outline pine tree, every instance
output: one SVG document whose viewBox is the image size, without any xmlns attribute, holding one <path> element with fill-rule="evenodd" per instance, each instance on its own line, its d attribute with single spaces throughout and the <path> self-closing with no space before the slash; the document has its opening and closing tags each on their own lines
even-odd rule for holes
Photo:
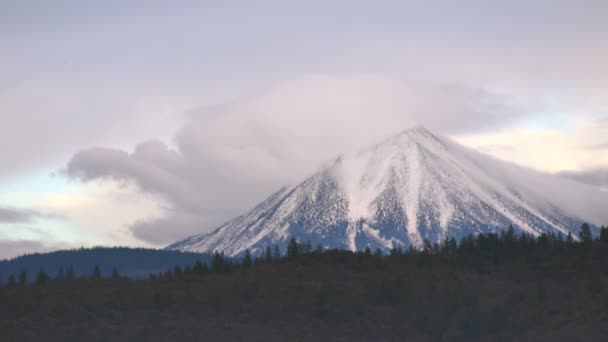
<svg viewBox="0 0 608 342">
<path fill-rule="evenodd" d="M 601 228 L 599 240 L 605 243 L 608 243 L 608 226 L 606 226 Z"/>
<path fill-rule="evenodd" d="M 201 275 L 205 274 L 207 270 L 206 268 L 207 268 L 206 264 L 204 264 L 199 260 L 197 260 L 193 268 L 193 273 L 197 275 Z"/>
<path fill-rule="evenodd" d="M 55 280 L 59 281 L 63 281 L 65 278 L 65 273 L 63 265 L 61 265 L 58 270 L 56 275 Z"/>
<path fill-rule="evenodd" d="M 97 280 L 101 279 L 101 273 L 100 269 L 98 265 L 94 265 L 94 267 L 92 275 L 92 279 Z"/>
<path fill-rule="evenodd" d="M 273 259 L 275 261 L 280 261 L 281 257 L 281 253 L 280 248 L 278 245 L 274 245 L 273 254 L 272 260 Z"/>
<path fill-rule="evenodd" d="M 301 246 L 302 248 L 301 253 L 303 254 L 307 254 L 312 253 L 313 250 L 311 242 L 308 240 Z"/>
<path fill-rule="evenodd" d="M 17 281 L 16 280 L 15 276 L 12 274 L 11 274 L 8 279 L 8 283 L 7 283 L 9 287 L 13 287 L 16 286 Z"/>
<path fill-rule="evenodd" d="M 456 239 L 453 237 L 452 237 L 448 240 L 447 245 L 447 249 L 448 253 L 452 254 L 456 252 L 458 248 L 458 245 Z"/>
<path fill-rule="evenodd" d="M 245 252 L 245 255 L 243 259 L 242 264 L 243 268 L 247 269 L 251 268 L 252 264 L 252 258 L 249 250 L 248 248 Z"/>
<path fill-rule="evenodd" d="M 269 246 L 267 246 L 264 253 L 263 260 L 268 263 L 270 263 L 272 260 L 272 254 L 271 247 Z"/>
<path fill-rule="evenodd" d="M 21 271 L 19 275 L 19 285 L 23 285 L 22 286 L 27 284 L 27 272 L 25 271 Z"/>
<path fill-rule="evenodd" d="M 287 257 L 289 260 L 293 260 L 297 258 L 299 254 L 299 247 L 297 242 L 295 238 L 291 238 L 288 244 L 287 249 Z"/>
<path fill-rule="evenodd" d="M 315 248 L 314 253 L 319 254 L 323 253 L 324 249 L 321 243 L 318 243 Z"/>
<path fill-rule="evenodd" d="M 180 279 L 183 278 L 184 273 L 182 268 L 178 265 L 174 267 L 173 272 L 174 276 L 176 279 Z"/>
<path fill-rule="evenodd" d="M 112 270 L 111 277 L 112 279 L 116 280 L 120 278 L 120 275 L 118 269 L 115 267 L 114 266 Z"/>
<path fill-rule="evenodd" d="M 35 285 L 41 286 L 45 285 L 48 283 L 49 277 L 45 271 L 41 268 L 37 274 L 35 283 L 37 284 Z"/>
<path fill-rule="evenodd" d="M 75 270 L 73 265 L 70 265 L 67 270 L 66 275 L 66 280 L 68 280 L 70 281 L 75 279 L 76 277 L 76 275 Z"/>
<path fill-rule="evenodd" d="M 587 223 L 583 223 L 583 224 L 580 229 L 579 235 L 580 241 L 586 244 L 587 244 L 591 242 L 593 238 L 592 239 L 592 234 L 589 226 Z"/>
<path fill-rule="evenodd" d="M 192 267 L 190 265 L 186 265 L 184 268 L 184 276 L 188 277 L 192 275 L 193 271 L 192 272 Z"/>
<path fill-rule="evenodd" d="M 571 231 L 570 233 L 569 231 L 566 239 L 566 243 L 568 244 L 572 244 L 574 241 Z"/>
<path fill-rule="evenodd" d="M 423 249 L 425 253 L 432 253 L 433 249 L 433 247 L 430 241 L 429 240 L 425 238 L 424 240 L 423 238 Z"/>
<path fill-rule="evenodd" d="M 223 256 L 220 253 L 216 252 L 213 255 L 212 259 L 211 268 L 213 272 L 221 272 L 225 270 L 225 265 Z"/>
<path fill-rule="evenodd" d="M 380 248 L 376 248 L 374 252 L 374 257 L 377 261 L 381 261 L 381 260 L 383 257 L 383 253 L 381 249 Z"/>
</svg>

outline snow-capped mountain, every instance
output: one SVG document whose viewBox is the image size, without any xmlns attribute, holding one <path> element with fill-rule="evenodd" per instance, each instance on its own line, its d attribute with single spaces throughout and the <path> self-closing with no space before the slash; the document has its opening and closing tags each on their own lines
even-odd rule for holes
<svg viewBox="0 0 608 342">
<path fill-rule="evenodd" d="M 229 221 L 210 233 L 193 236 L 168 246 L 169 249 L 204 252 L 222 252 L 228 255 L 238 255 L 248 249 L 255 254 L 270 245 L 277 244 L 284 247 L 290 238 L 330 247 L 344 248 L 355 250 L 367 247 L 389 249 L 394 247 L 421 246 L 426 238 L 431 242 L 442 241 L 447 235 L 459 239 L 474 232 L 494 232 L 505 228 L 512 224 L 516 229 L 535 235 L 545 232 L 551 232 L 576 235 L 582 221 L 601 224 L 592 209 L 580 203 L 578 196 L 586 195 L 589 201 L 608 201 L 608 195 L 585 185 L 528 169 L 484 155 L 460 145 L 446 138 L 437 137 L 421 126 L 403 132 L 380 143 L 354 153 L 344 154 L 298 185 L 281 189 L 248 212 Z"/>
</svg>

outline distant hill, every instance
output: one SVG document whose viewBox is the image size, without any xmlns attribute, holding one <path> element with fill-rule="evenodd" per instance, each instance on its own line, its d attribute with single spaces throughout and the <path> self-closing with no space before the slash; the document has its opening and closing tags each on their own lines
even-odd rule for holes
<svg viewBox="0 0 608 342">
<path fill-rule="evenodd" d="M 16 275 L 25 270 L 28 274 L 28 278 L 31 282 L 39 270 L 44 269 L 51 277 L 55 276 L 62 265 L 66 271 L 69 266 L 73 266 L 76 276 L 91 275 L 95 265 L 99 266 L 103 276 L 109 276 L 115 266 L 121 275 L 136 278 L 145 277 L 152 272 L 157 273 L 179 265 L 184 266 L 193 264 L 197 261 L 208 263 L 212 256 L 208 254 L 153 249 L 118 247 L 97 247 L 95 248 L 83 248 L 75 250 L 64 250 L 41 254 L 30 254 L 7 260 L 0 261 L 0 273 L 2 277 L 0 281 L 5 282 L 11 274 Z"/>
</svg>

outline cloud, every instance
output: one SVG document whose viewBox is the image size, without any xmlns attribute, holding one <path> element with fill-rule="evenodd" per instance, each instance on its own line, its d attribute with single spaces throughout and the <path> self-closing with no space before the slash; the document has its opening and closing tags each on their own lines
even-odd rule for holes
<svg viewBox="0 0 608 342">
<path fill-rule="evenodd" d="M 280 187 L 301 180 L 325 162 L 344 152 L 369 144 L 417 124 L 423 124 L 440 133 L 473 132 L 492 126 L 507 125 L 517 120 L 523 112 L 511 105 L 503 96 L 480 89 L 451 85 L 409 84 L 374 75 L 363 76 L 339 78 L 324 76 L 313 76 L 294 80 L 227 104 L 210 108 L 199 108 L 189 112 L 190 121 L 177 133 L 172 146 L 157 140 L 141 142 L 132 152 L 100 147 L 81 150 L 68 162 L 65 173 L 69 178 L 85 181 L 104 179 L 135 184 L 141 191 L 159 196 L 166 200 L 163 218 L 139 220 L 130 227 L 137 238 L 154 243 L 168 243 L 188 235 L 208 231 L 252 206 Z"/>
<path fill-rule="evenodd" d="M 499 4 L 481 1 L 435 6 L 427 1 L 371 2 L 334 1 L 330 3 L 314 0 L 297 4 L 269 6 L 223 2 L 183 2 L 178 5 L 154 1 L 114 1 L 98 4 L 69 1 L 70 6 L 49 5 L 39 1 L 10 1 L 0 9 L 0 32 L 5 57 L 0 65 L 0 102 L 2 106 L 0 132 L 1 178 L 28 182 L 21 176 L 30 170 L 51 169 L 69 159 L 68 176 L 87 182 L 106 180 L 135 184 L 139 190 L 159 201 L 165 216 L 158 220 L 150 203 L 136 205 L 151 214 L 142 218 L 125 212 L 115 213 L 122 202 L 99 204 L 92 219 L 93 203 L 84 209 L 72 202 L 81 229 L 111 231 L 118 223 L 133 222 L 130 233 L 149 242 L 171 241 L 174 237 L 208 230 L 243 211 L 280 186 L 302 179 L 324 161 L 340 153 L 371 142 L 420 122 L 439 134 L 481 134 L 507 128 L 535 113 L 565 112 L 572 117 L 606 109 L 608 47 L 603 43 L 608 22 L 605 17 L 607 2 L 510 1 Z M 504 145 L 501 154 L 528 165 L 556 168 L 594 166 L 602 160 L 597 150 L 581 153 L 561 136 L 543 134 L 523 139 L 515 151 L 504 141 L 489 141 L 487 145 Z M 169 138 L 182 124 L 182 110 L 198 105 L 172 142 Z M 569 152 L 550 147 L 549 162 L 541 162 L 554 139 Z M 526 147 L 529 141 L 550 141 L 534 144 L 531 153 Z M 585 143 L 590 146 L 605 142 L 597 139 Z M 222 106 L 205 107 L 233 99 Z M 122 203 L 132 205 L 133 197 Z"/>
<path fill-rule="evenodd" d="M 28 209 L 23 209 L 7 207 L 0 206 L 0 224 L 5 223 L 29 223 L 38 219 L 45 218 L 56 218 L 60 216 L 48 213 L 41 212 L 36 210 Z"/>
<path fill-rule="evenodd" d="M 603 143 L 597 144 L 596 144 L 588 146 L 589 149 L 594 150 L 601 150 L 608 149 L 608 142 Z"/>
<path fill-rule="evenodd" d="M 603 189 L 608 189 L 608 167 L 603 168 L 596 168 L 587 170 L 577 171 L 571 171 L 563 172 L 559 173 L 559 175 L 582 182 L 588 184 L 598 186 Z"/>
<path fill-rule="evenodd" d="M 42 253 L 60 249 L 75 248 L 76 246 L 60 242 L 53 242 L 34 240 L 4 240 L 0 239 L 0 260 L 12 258 L 25 254 L 36 253 Z"/>
</svg>

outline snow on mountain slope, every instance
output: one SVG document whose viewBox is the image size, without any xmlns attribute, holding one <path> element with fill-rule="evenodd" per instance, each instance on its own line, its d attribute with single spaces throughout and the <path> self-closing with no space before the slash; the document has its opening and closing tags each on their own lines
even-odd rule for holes
<svg viewBox="0 0 608 342">
<path fill-rule="evenodd" d="M 421 246 L 424 240 L 437 242 L 452 236 L 458 239 L 475 232 L 494 232 L 512 225 L 517 229 L 535 235 L 545 232 L 576 233 L 583 220 L 596 224 L 608 219 L 598 207 L 608 205 L 608 194 L 588 186 L 500 161 L 457 144 L 448 139 L 435 136 L 423 127 L 416 127 L 358 152 L 343 155 L 298 185 L 280 190 L 248 212 L 226 223 L 210 233 L 197 235 L 171 245 L 166 248 L 188 251 L 209 252 L 222 252 L 228 255 L 238 255 L 248 249 L 253 253 L 258 253 L 267 246 L 277 244 L 283 248 L 291 237 L 328 247 L 347 248 L 352 250 L 363 249 L 368 246 L 386 250 L 394 247 Z"/>
</svg>

